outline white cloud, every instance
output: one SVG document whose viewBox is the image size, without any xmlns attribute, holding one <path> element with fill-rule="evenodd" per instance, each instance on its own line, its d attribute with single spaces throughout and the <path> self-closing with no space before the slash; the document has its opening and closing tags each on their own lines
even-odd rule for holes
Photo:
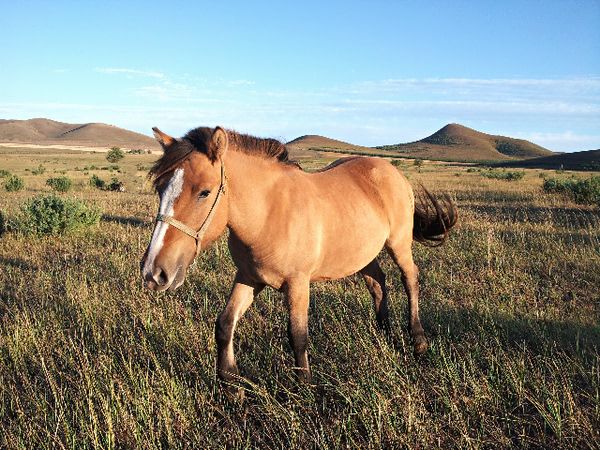
<svg viewBox="0 0 600 450">
<path fill-rule="evenodd" d="M 96 68 L 93 70 L 99 73 L 110 74 L 123 74 L 131 76 L 138 76 L 145 77 L 156 78 L 160 79 L 165 78 L 165 74 L 155 71 L 150 71 L 140 70 L 128 68 Z"/>
<path fill-rule="evenodd" d="M 263 136 L 284 136 L 290 139 L 302 134 L 319 133 L 363 145 L 376 145 L 410 141 L 424 137 L 449 122 L 458 122 L 489 133 L 521 137 L 555 150 L 572 151 L 600 147 L 600 137 L 596 131 L 600 122 L 600 78 L 570 79 L 499 79 L 437 78 L 385 80 L 306 90 L 292 89 L 267 89 L 248 80 L 203 79 L 190 76 L 177 78 L 162 74 L 154 80 L 139 79 L 138 86 L 125 91 L 129 95 L 116 104 L 83 103 L 0 104 L 0 113 L 4 116 L 36 117 L 43 116 L 72 122 L 101 121 L 144 132 L 154 125 L 161 126 L 174 135 L 200 125 L 221 125 Z M 136 74 L 143 71 L 104 68 L 112 73 Z"/>
<path fill-rule="evenodd" d="M 579 134 L 569 130 L 564 132 L 534 132 L 521 134 L 517 133 L 513 136 L 526 139 L 548 148 L 561 150 L 562 149 L 590 150 L 599 149 L 600 147 L 600 135 Z"/>
</svg>

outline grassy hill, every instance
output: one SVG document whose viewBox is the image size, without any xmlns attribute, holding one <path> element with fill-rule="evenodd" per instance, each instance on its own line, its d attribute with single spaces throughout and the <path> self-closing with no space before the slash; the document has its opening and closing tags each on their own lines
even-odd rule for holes
<svg viewBox="0 0 600 450">
<path fill-rule="evenodd" d="M 528 168 L 551 169 L 580 170 L 600 170 L 600 149 L 595 150 L 583 151 L 535 158 L 517 161 L 509 161 L 497 164 L 505 167 L 517 167 Z"/>
<path fill-rule="evenodd" d="M 430 136 L 416 142 L 383 146 L 376 148 L 383 150 L 398 152 L 408 156 L 426 159 L 456 160 L 465 161 L 496 161 L 509 160 L 517 158 L 522 159 L 553 155 L 551 151 L 528 141 L 503 136 L 491 135 L 457 124 L 448 124 Z"/>
<path fill-rule="evenodd" d="M 356 145 L 326 137 L 317 135 L 304 135 L 286 143 L 287 146 L 293 158 L 311 157 L 315 157 L 319 156 L 319 152 L 334 152 L 360 154 L 366 154 L 383 153 L 373 148 Z"/>
<path fill-rule="evenodd" d="M 159 149 L 157 142 L 151 137 L 138 133 L 107 124 L 99 123 L 73 124 L 65 123 L 43 118 L 25 120 L 0 120 L 0 142 L 24 143 L 33 144 L 57 144 L 105 147 L 116 146 L 130 148 Z"/>
</svg>

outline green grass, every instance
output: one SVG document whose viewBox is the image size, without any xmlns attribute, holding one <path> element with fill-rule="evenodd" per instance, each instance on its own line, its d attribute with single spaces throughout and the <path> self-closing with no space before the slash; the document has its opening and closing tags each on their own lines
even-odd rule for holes
<svg viewBox="0 0 600 450">
<path fill-rule="evenodd" d="M 313 285 L 310 315 L 310 352 L 315 386 L 297 385 L 292 372 L 293 360 L 287 340 L 287 315 L 282 295 L 267 288 L 240 322 L 235 343 L 240 368 L 246 380 L 246 400 L 240 404 L 226 399 L 215 379 L 214 322 L 227 297 L 234 272 L 224 238 L 202 255 L 181 290 L 157 295 L 142 288 L 138 264 L 150 237 L 157 201 L 135 164 L 148 164 L 157 156 L 129 155 L 120 162 L 128 192 L 116 193 L 91 188 L 88 176 L 71 168 L 102 164 L 103 154 L 51 156 L 9 155 L 0 165 L 26 178 L 26 190 L 0 196 L 0 209 L 11 217 L 26 200 L 48 189 L 44 177 L 24 173 L 26 166 L 65 170 L 75 182 L 71 196 L 99 205 L 104 215 L 100 226 L 86 232 L 54 237 L 32 237 L 10 232 L 0 237 L 0 447 L 5 448 L 445 448 L 594 448 L 600 428 L 600 291 L 600 214 L 592 207 L 582 206 L 565 197 L 543 193 L 540 172 L 527 170 L 520 183 L 508 183 L 452 166 L 429 164 L 401 167 L 413 183 L 422 182 L 431 189 L 449 191 L 458 201 L 461 221 L 445 246 L 434 250 L 415 244 L 415 259 L 421 270 L 421 316 L 432 346 L 424 358 L 414 359 L 405 321 L 406 301 L 399 274 L 387 256 L 381 258 L 391 293 L 392 334 L 388 339 L 376 329 L 370 296 L 358 277 Z M 310 167 L 326 162 L 308 161 Z"/>
<path fill-rule="evenodd" d="M 600 208 L 600 176 L 592 176 L 585 179 L 581 179 L 574 177 L 565 179 L 557 178 L 549 178 L 544 181 L 543 187 L 545 192 L 555 192 L 565 195 L 578 203 L 596 205 Z"/>
<path fill-rule="evenodd" d="M 520 180 L 524 177 L 525 173 L 524 171 L 505 171 L 507 170 L 500 171 L 492 169 L 488 169 L 490 170 L 480 172 L 480 175 L 487 178 L 503 180 L 510 181 L 516 181 Z"/>
</svg>

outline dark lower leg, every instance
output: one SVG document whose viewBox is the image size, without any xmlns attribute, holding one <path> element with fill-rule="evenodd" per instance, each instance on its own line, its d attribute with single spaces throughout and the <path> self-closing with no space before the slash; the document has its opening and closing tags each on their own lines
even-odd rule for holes
<svg viewBox="0 0 600 450">
<path fill-rule="evenodd" d="M 374 260 L 361 271 L 367 287 L 373 299 L 376 318 L 378 324 L 381 329 L 389 330 L 389 315 L 387 294 L 387 290 L 385 284 L 385 275 L 377 261 L 378 260 Z"/>
<path fill-rule="evenodd" d="M 288 332 L 290 343 L 294 353 L 295 361 L 295 368 L 298 378 L 302 381 L 310 382 L 311 378 L 311 374 L 308 359 L 307 349 L 308 345 L 308 317 L 309 295 L 309 286 L 307 280 L 296 280 L 289 284 L 286 291 L 290 314 L 288 328 Z"/>
<path fill-rule="evenodd" d="M 418 267 L 411 262 L 403 271 L 403 275 L 402 279 L 404 287 L 408 297 L 408 320 L 410 328 L 411 337 L 413 338 L 414 346 L 414 352 L 417 354 L 421 354 L 425 352 L 428 346 L 424 331 L 419 319 L 419 295 L 418 272 Z"/>
</svg>

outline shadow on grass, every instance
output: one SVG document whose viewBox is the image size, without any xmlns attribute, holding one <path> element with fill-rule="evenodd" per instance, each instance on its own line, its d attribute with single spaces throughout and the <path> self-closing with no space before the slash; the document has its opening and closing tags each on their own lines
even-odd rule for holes
<svg viewBox="0 0 600 450">
<path fill-rule="evenodd" d="M 578 208 L 558 207 L 511 206 L 509 205 L 462 205 L 461 209 L 473 211 L 484 218 L 482 219 L 494 222 L 500 220 L 507 220 L 512 222 L 542 224 L 543 223 L 550 223 L 556 226 L 571 228 L 587 228 L 600 226 L 600 211 L 596 211 Z"/>
<path fill-rule="evenodd" d="M 150 226 L 151 224 L 150 222 L 134 217 L 129 217 L 109 215 L 103 215 L 101 219 L 104 222 L 117 223 L 123 225 L 127 225 L 132 226 L 138 228 L 144 228 Z"/>
<path fill-rule="evenodd" d="M 0 256 L 0 267 L 7 266 L 30 271 L 37 270 L 38 266 L 29 263 L 19 258 L 5 257 Z"/>
<path fill-rule="evenodd" d="M 600 325 L 590 325 L 568 320 L 564 321 L 532 318 L 516 314 L 512 316 L 502 313 L 491 313 L 469 308 L 457 307 L 437 306 L 430 310 L 423 311 L 422 316 L 423 324 L 429 336 L 433 337 L 444 336 L 445 339 L 457 344 L 468 344 L 471 340 L 475 348 L 480 342 L 487 346 L 489 342 L 499 343 L 504 349 L 527 349 L 531 354 L 547 356 L 552 353 L 561 352 L 571 356 L 586 357 L 596 357 L 600 348 Z"/>
</svg>

